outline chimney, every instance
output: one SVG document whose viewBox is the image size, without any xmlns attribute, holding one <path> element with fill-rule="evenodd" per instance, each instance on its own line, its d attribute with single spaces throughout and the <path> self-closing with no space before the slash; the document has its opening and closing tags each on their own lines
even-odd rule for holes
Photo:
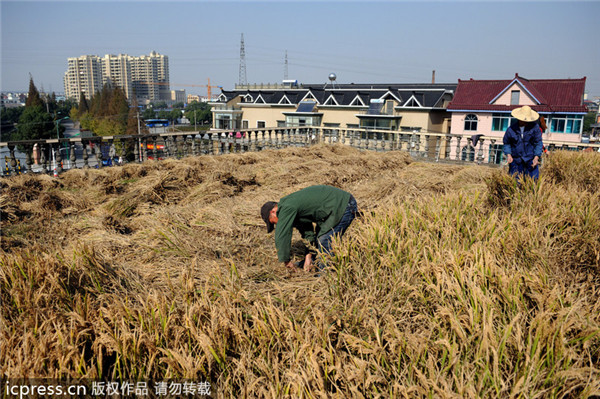
<svg viewBox="0 0 600 399">
<path fill-rule="evenodd" d="M 435 70 L 433 70 L 432 73 L 432 82 L 430 83 L 435 84 Z"/>
</svg>

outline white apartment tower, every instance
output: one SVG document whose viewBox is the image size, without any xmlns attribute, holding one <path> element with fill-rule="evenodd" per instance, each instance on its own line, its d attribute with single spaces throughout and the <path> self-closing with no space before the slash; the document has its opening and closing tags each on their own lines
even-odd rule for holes
<svg viewBox="0 0 600 399">
<path fill-rule="evenodd" d="M 65 94 L 68 98 L 78 99 L 82 91 L 88 100 L 107 83 L 121 87 L 129 100 L 136 98 L 139 104 L 146 104 L 154 101 L 165 100 L 170 100 L 171 96 L 169 78 L 168 57 L 157 53 L 153 51 L 148 55 L 137 57 L 130 56 L 126 54 L 112 55 L 106 55 L 102 58 L 94 55 L 88 55 L 68 59 L 68 69 L 64 76 Z"/>
<path fill-rule="evenodd" d="M 130 57 L 127 55 L 121 54 L 117 56 L 113 55 L 105 55 L 102 61 L 103 84 L 108 83 L 112 85 L 121 87 L 124 91 L 127 98 L 131 99 L 133 95 L 133 86 L 131 78 L 131 66 Z"/>
<path fill-rule="evenodd" d="M 102 66 L 99 57 L 91 55 L 87 55 L 76 58 L 68 58 L 68 69 L 64 76 L 65 96 L 78 100 L 82 91 L 85 95 L 89 100 L 93 94 L 101 89 L 103 84 L 102 71 Z"/>
</svg>

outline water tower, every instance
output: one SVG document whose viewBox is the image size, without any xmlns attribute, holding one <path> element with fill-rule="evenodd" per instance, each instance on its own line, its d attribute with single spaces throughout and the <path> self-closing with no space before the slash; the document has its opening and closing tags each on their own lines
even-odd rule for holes
<svg viewBox="0 0 600 399">
<path fill-rule="evenodd" d="M 328 77 L 328 78 L 333 89 L 337 88 L 336 87 L 336 81 L 337 77 L 335 73 L 330 73 Z M 328 83 L 326 83 L 324 87 L 325 88 L 327 87 Z M 339 89 L 339 84 L 338 87 Z"/>
</svg>

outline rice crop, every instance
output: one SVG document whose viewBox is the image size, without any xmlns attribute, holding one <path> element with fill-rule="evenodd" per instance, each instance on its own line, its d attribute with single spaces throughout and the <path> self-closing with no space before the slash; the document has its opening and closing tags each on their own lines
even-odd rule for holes
<svg viewBox="0 0 600 399">
<path fill-rule="evenodd" d="M 540 180 L 517 182 L 500 169 L 415 162 L 405 152 L 367 153 L 339 145 L 321 146 L 170 160 L 110 168 L 67 171 L 58 178 L 28 175 L 3 178 L 0 197 L 2 238 L 0 254 L 0 375 L 4 378 L 50 378 L 73 381 L 158 381 L 172 379 L 210 381 L 214 397 L 363 397 L 396 398 L 400 397 L 585 398 L 600 394 L 600 154 L 556 152 L 545 158 Z M 313 184 L 329 184 L 354 193 L 362 212 L 342 239 L 336 239 L 326 272 L 319 276 L 290 272 L 277 261 L 272 234 L 268 235 L 258 213 L 262 204 Z M 301 255 L 305 243 L 295 234 L 293 252 Z"/>
</svg>

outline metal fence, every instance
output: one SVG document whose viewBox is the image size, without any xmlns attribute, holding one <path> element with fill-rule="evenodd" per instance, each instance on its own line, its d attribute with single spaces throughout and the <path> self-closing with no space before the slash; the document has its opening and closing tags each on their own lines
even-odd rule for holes
<svg viewBox="0 0 600 399">
<path fill-rule="evenodd" d="M 371 151 L 406 151 L 416 158 L 436 162 L 452 162 L 500 165 L 504 160 L 501 148 L 502 140 L 497 137 L 479 137 L 476 142 L 470 137 L 447 134 L 420 132 L 402 132 L 383 130 L 351 129 L 319 127 L 283 127 L 234 130 L 224 130 L 201 132 L 169 132 L 144 135 L 102 136 L 11 142 L 0 142 L 0 150 L 4 161 L 3 176 L 24 173 L 52 173 L 57 175 L 68 169 L 79 168 L 98 168 L 170 158 L 182 158 L 188 156 L 215 155 L 247 152 L 290 147 L 305 147 L 319 143 L 340 144 Z M 596 152 L 600 145 L 595 144 L 547 142 L 548 149 L 566 149 L 578 151 L 592 147 Z"/>
</svg>

